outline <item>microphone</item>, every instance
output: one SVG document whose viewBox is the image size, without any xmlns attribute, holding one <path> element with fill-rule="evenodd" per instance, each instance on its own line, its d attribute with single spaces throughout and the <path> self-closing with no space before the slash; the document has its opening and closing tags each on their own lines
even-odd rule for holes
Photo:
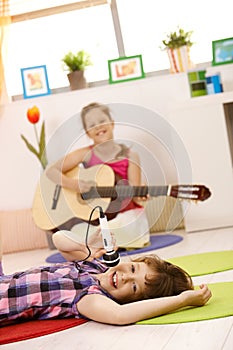
<svg viewBox="0 0 233 350">
<path fill-rule="evenodd" d="M 106 265 L 110 267 L 116 266 L 120 261 L 119 253 L 116 251 L 114 251 L 114 247 L 112 242 L 112 238 L 109 229 L 107 219 L 103 212 L 102 208 L 100 206 L 100 215 L 99 220 L 103 241 L 104 247 L 106 251 L 106 252 L 103 256 L 103 260 Z"/>
</svg>

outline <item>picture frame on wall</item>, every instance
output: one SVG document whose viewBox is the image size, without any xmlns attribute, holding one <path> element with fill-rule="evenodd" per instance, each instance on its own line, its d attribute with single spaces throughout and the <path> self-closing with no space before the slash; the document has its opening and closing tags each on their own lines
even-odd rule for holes
<svg viewBox="0 0 233 350">
<path fill-rule="evenodd" d="M 228 38 L 219 40 L 212 41 L 212 51 L 213 57 L 212 64 L 213 66 L 225 64 L 233 63 L 233 37 L 230 37 L 232 38 Z"/>
<path fill-rule="evenodd" d="M 23 89 L 23 95 L 24 99 L 36 97 L 43 96 L 51 94 L 51 91 L 49 85 L 47 72 L 46 65 L 41 65 L 39 66 L 29 67 L 25 68 L 21 68 L 21 74 Z"/>
<path fill-rule="evenodd" d="M 144 69 L 143 68 L 142 55 L 134 55 L 136 56 L 125 57 L 121 57 L 116 59 L 110 60 L 108 60 L 109 80 L 110 85 L 111 84 L 140 79 L 145 77 Z"/>
</svg>

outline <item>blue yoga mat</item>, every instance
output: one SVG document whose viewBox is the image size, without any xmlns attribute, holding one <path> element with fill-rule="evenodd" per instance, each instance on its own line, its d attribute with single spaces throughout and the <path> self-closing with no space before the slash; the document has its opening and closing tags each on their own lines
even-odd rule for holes
<svg viewBox="0 0 233 350">
<path fill-rule="evenodd" d="M 150 240 L 150 245 L 147 246 L 139 249 L 128 250 L 126 251 L 120 252 L 120 256 L 126 256 L 136 254 L 144 253 L 149 251 L 158 249 L 175 244 L 183 240 L 184 239 L 180 236 L 171 234 L 168 234 L 164 235 L 151 235 Z M 64 262 L 66 261 L 64 257 L 59 253 L 55 253 L 51 255 L 46 259 L 46 262 L 51 263 L 57 263 Z"/>
</svg>

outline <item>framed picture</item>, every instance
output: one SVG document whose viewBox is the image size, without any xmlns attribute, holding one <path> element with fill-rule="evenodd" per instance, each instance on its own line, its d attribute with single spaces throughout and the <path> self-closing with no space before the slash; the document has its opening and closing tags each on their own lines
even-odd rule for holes
<svg viewBox="0 0 233 350">
<path fill-rule="evenodd" d="M 109 77 L 109 83 L 113 84 L 114 83 L 124 82 L 126 81 L 139 79 L 145 77 L 145 73 L 144 73 L 142 61 L 142 56 L 140 55 L 134 55 L 136 56 L 127 57 L 123 57 L 116 59 L 110 60 L 108 61 Z"/>
<path fill-rule="evenodd" d="M 229 38 L 218 40 L 212 42 L 212 47 L 213 59 L 212 64 L 213 66 L 225 64 L 233 63 L 233 37 L 232 37 L 230 38 Z"/>
<path fill-rule="evenodd" d="M 21 69 L 21 73 L 23 88 L 23 95 L 25 99 L 34 97 L 43 96 L 47 95 L 51 93 L 49 86 L 47 72 L 45 64 L 40 66 L 30 67 Z"/>
</svg>

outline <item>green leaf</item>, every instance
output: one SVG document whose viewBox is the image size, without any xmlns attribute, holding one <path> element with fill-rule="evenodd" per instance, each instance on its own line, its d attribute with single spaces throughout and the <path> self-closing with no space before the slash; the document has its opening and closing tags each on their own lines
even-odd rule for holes
<svg viewBox="0 0 233 350">
<path fill-rule="evenodd" d="M 44 152 L 45 148 L 45 126 L 44 121 L 42 124 L 40 136 L 39 145 L 39 152 L 41 156 L 43 152 Z"/>
<path fill-rule="evenodd" d="M 40 160 L 44 170 L 48 162 L 47 159 L 46 150 L 45 133 L 45 122 L 42 123 L 42 124 L 40 136 L 39 146 L 39 150 Z"/>
<path fill-rule="evenodd" d="M 41 164 L 44 170 L 46 168 L 47 162 L 47 158 L 43 155 L 46 153 L 43 153 L 42 157 L 39 152 L 34 148 L 34 146 L 29 143 L 25 137 L 21 134 L 21 137 L 25 143 L 28 149 L 37 157 Z"/>
<path fill-rule="evenodd" d="M 28 149 L 33 153 L 40 159 L 39 154 L 39 153 L 34 147 L 31 143 L 29 143 L 27 139 L 21 134 L 21 137 L 25 143 Z"/>
<path fill-rule="evenodd" d="M 63 58 L 62 61 L 64 64 L 64 69 L 69 71 L 70 72 L 76 71 L 79 70 L 83 71 L 87 68 L 86 67 L 91 65 L 94 63 L 92 63 L 90 54 L 83 50 L 82 50 L 74 54 L 72 52 L 68 52 Z"/>
<path fill-rule="evenodd" d="M 177 30 L 166 35 L 166 39 L 162 40 L 162 41 L 164 48 L 169 48 L 173 49 L 178 48 L 183 46 L 187 46 L 191 47 L 193 44 L 192 40 L 191 42 L 191 37 L 193 33 L 193 31 L 189 31 L 187 32 L 183 29 L 178 27 Z"/>
</svg>

